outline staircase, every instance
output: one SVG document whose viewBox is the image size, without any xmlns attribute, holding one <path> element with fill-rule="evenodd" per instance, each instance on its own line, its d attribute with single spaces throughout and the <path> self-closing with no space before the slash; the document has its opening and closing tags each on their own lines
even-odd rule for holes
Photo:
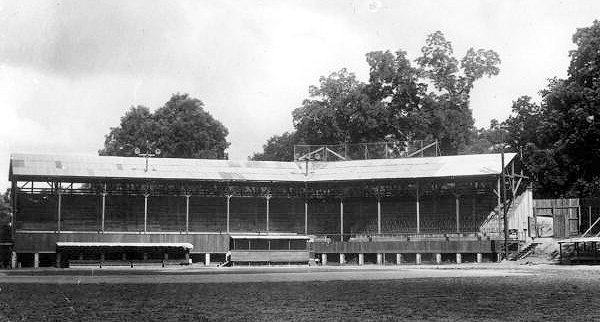
<svg viewBox="0 0 600 322">
<path fill-rule="evenodd" d="M 508 257 L 509 260 L 514 261 L 523 259 L 532 254 L 537 246 L 542 244 L 543 243 L 535 242 L 531 242 L 525 247 L 516 253 L 510 254 Z"/>
</svg>

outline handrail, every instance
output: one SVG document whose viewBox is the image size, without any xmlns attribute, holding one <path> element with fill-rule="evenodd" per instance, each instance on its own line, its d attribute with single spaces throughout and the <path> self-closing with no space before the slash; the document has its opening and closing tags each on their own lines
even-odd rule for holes
<svg viewBox="0 0 600 322">
<path fill-rule="evenodd" d="M 585 237 L 588 232 L 590 232 L 593 227 L 600 221 L 600 216 L 587 230 L 583 233 L 581 237 Z M 598 237 L 598 235 L 595 236 Z"/>
</svg>

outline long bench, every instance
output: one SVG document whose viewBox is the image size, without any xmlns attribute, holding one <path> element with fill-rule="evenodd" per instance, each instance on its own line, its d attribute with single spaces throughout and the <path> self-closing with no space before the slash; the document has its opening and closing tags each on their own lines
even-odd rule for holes
<svg viewBox="0 0 600 322">
<path fill-rule="evenodd" d="M 69 260 L 69 267 L 84 267 L 97 266 L 124 267 L 149 266 L 163 266 L 188 265 L 189 263 L 184 260 L 178 260 L 172 259 L 174 260 L 107 260 L 103 261 L 97 260 Z"/>
</svg>

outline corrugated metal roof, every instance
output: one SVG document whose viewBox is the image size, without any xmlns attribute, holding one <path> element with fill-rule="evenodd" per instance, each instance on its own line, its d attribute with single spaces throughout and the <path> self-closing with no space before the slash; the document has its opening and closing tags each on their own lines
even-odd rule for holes
<svg viewBox="0 0 600 322">
<path fill-rule="evenodd" d="M 439 157 L 423 157 L 392 159 L 383 159 L 361 160 L 341 162 L 319 162 L 309 166 L 309 181 L 332 181 L 405 178 L 425 178 L 494 175 L 501 173 L 501 154 L 477 154 L 472 155 L 443 156 Z M 507 164 L 515 157 L 516 153 L 505 153 L 505 164 Z"/>
<path fill-rule="evenodd" d="M 200 159 L 154 158 L 148 160 L 148 172 L 145 171 L 145 159 L 138 157 L 125 157 L 74 155 L 17 154 L 16 154 L 11 155 L 12 175 L 18 177 L 61 177 L 74 178 L 83 177 L 106 178 L 158 179 L 195 180 L 228 181 L 304 181 L 304 176 L 297 165 L 293 162 L 212 160 Z"/>
<path fill-rule="evenodd" d="M 401 179 L 492 175 L 501 173 L 501 154 L 485 154 L 397 159 L 379 159 L 331 162 L 309 162 L 309 175 L 305 176 L 305 162 L 244 161 L 162 158 L 153 158 L 149 160 L 148 172 L 145 171 L 145 159 L 137 157 L 119 157 L 80 155 L 12 154 L 11 159 L 10 175 L 15 178 L 110 178 L 147 179 L 199 180 L 216 181 L 274 181 L 283 182 L 368 180 L 373 179 Z M 506 165 L 515 157 L 515 153 L 506 153 L 505 160 Z"/>
</svg>

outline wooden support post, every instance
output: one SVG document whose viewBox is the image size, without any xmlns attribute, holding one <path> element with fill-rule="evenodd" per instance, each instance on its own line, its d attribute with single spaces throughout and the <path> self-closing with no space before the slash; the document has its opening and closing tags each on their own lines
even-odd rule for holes
<svg viewBox="0 0 600 322">
<path fill-rule="evenodd" d="M 457 233 L 460 233 L 460 197 L 457 193 L 455 196 L 455 203 L 456 221 L 456 225 Z"/>
<path fill-rule="evenodd" d="M 17 253 L 14 251 L 12 251 L 11 254 L 11 268 L 14 269 L 17 267 Z"/>
<path fill-rule="evenodd" d="M 61 254 L 62 253 L 58 252 L 56 254 L 56 266 L 57 268 L 61 268 Z"/>
<path fill-rule="evenodd" d="M 58 193 L 58 197 L 57 216 L 57 230 L 60 234 L 61 228 L 61 217 L 62 199 L 62 195 L 60 191 Z"/>
<path fill-rule="evenodd" d="M 308 203 L 305 199 L 304 206 L 304 232 L 306 236 L 308 233 Z"/>
<path fill-rule="evenodd" d="M 205 256 L 205 265 L 208 266 L 210 265 L 211 261 L 210 257 L 210 253 L 206 253 Z"/>
<path fill-rule="evenodd" d="M 322 259 L 321 260 L 323 266 L 327 265 L 327 255 L 328 254 L 325 253 L 321 254 Z"/>
<path fill-rule="evenodd" d="M 190 199 L 191 195 L 188 194 L 184 197 L 186 197 L 186 208 L 185 225 L 185 230 L 186 234 L 189 233 L 189 215 L 190 203 Z"/>
<path fill-rule="evenodd" d="M 149 194 L 144 194 L 144 233 L 148 232 L 147 231 L 147 224 L 148 206 L 148 200 Z"/>
<path fill-rule="evenodd" d="M 456 262 L 457 264 L 461 264 L 462 262 L 462 254 L 460 253 L 456 253 Z"/>
<path fill-rule="evenodd" d="M 169 259 L 169 255 L 166 251 L 164 254 L 164 260 L 168 260 Z"/>
<path fill-rule="evenodd" d="M 360 265 L 364 265 L 364 254 L 362 253 L 360 253 L 358 254 L 359 260 L 358 264 Z"/>
<path fill-rule="evenodd" d="M 383 263 L 383 254 L 381 253 L 377 253 L 377 263 L 378 265 L 382 265 Z"/>
<path fill-rule="evenodd" d="M 436 264 L 438 264 L 438 265 L 442 263 L 442 255 L 439 253 L 437 253 L 436 256 Z"/>
<path fill-rule="evenodd" d="M 339 256 L 339 261 L 340 265 L 346 264 L 345 263 L 345 255 L 344 253 L 340 253 Z"/>
<path fill-rule="evenodd" d="M 592 214 L 592 206 L 590 206 L 592 205 L 588 206 L 588 228 L 591 227 L 592 223 L 591 212 Z"/>
<path fill-rule="evenodd" d="M 419 192 L 419 186 L 417 182 L 416 187 L 416 233 L 419 234 L 420 232 L 420 202 L 419 197 L 420 199 Z"/>
<path fill-rule="evenodd" d="M 562 243 L 559 243 L 559 263 L 562 264 L 563 264 L 563 258 L 562 247 Z"/>
<path fill-rule="evenodd" d="M 582 229 L 582 218 L 581 207 L 582 206 L 578 205 L 578 209 L 577 207 L 578 213 L 578 233 L 580 233 Z M 579 203 L 579 201 L 577 202 Z"/>
<path fill-rule="evenodd" d="M 502 253 L 497 253 L 497 262 L 501 262 L 502 260 Z"/>
<path fill-rule="evenodd" d="M 478 253 L 476 254 L 477 258 L 477 263 L 482 263 L 482 253 Z"/>
<path fill-rule="evenodd" d="M 497 182 L 497 199 L 498 211 L 497 215 L 498 227 L 498 233 L 501 233 L 502 229 L 500 228 L 502 227 L 501 222 L 502 207 L 501 194 L 501 179 L 502 178 L 498 177 Z M 502 171 L 504 171 L 503 168 Z"/>
<path fill-rule="evenodd" d="M 226 225 L 227 233 L 230 233 L 230 200 L 232 196 L 233 195 L 227 195 L 226 198 Z"/>
<path fill-rule="evenodd" d="M 397 265 L 401 265 L 402 263 L 402 254 L 398 253 L 397 255 L 396 253 L 396 263 Z"/>
<path fill-rule="evenodd" d="M 265 197 L 266 201 L 266 231 L 269 232 L 269 216 L 270 208 L 269 210 L 270 204 L 271 195 L 269 194 L 268 193 Z"/>
<path fill-rule="evenodd" d="M 102 252 L 100 254 L 100 262 L 99 267 L 102 268 L 103 263 L 105 260 L 105 254 L 106 253 Z"/>
<path fill-rule="evenodd" d="M 10 225 L 11 223 L 11 229 L 10 229 L 12 240 L 15 240 L 16 236 L 16 219 L 18 215 L 17 212 L 17 181 L 13 179 L 11 183 L 11 198 L 10 203 L 11 201 L 12 216 L 10 216 L 11 220 Z M 11 267 L 14 268 L 12 265 L 11 263 Z M 16 263 L 15 261 L 15 265 L 16 267 Z"/>
<path fill-rule="evenodd" d="M 343 201 L 344 200 L 340 199 L 340 241 L 344 241 L 344 236 L 343 238 L 344 230 L 344 210 Z"/>
<path fill-rule="evenodd" d="M 103 191 L 102 196 L 102 203 L 101 222 L 101 231 L 104 232 L 105 230 L 105 223 L 106 205 L 106 197 L 107 193 Z"/>
<path fill-rule="evenodd" d="M 418 265 L 420 265 L 422 260 L 421 255 L 420 253 L 416 253 L 415 256 L 415 260 L 416 258 L 415 263 Z"/>
<path fill-rule="evenodd" d="M 380 234 L 382 233 L 381 226 L 381 203 L 379 197 L 377 200 L 377 230 L 378 234 Z"/>
</svg>

